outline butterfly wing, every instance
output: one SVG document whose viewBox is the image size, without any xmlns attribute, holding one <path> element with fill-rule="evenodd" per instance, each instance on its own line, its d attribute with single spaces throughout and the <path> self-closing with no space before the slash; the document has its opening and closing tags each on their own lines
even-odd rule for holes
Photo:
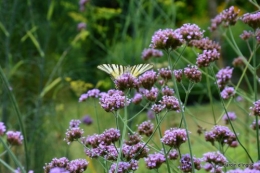
<svg viewBox="0 0 260 173">
<path fill-rule="evenodd" d="M 151 64 L 137 64 L 139 65 L 135 65 L 131 67 L 130 68 L 130 73 L 135 77 L 136 77 L 149 70 L 153 68 L 153 65 Z"/>
<path fill-rule="evenodd" d="M 97 68 L 109 74 L 113 80 L 116 79 L 118 79 L 119 75 L 120 76 L 125 72 L 126 68 L 125 66 L 114 64 L 101 64 L 103 65 L 98 65 Z"/>
</svg>

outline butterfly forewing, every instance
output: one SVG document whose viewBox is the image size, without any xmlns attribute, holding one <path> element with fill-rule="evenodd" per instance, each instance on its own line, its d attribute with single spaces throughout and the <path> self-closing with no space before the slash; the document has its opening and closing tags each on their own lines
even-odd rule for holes
<svg viewBox="0 0 260 173">
<path fill-rule="evenodd" d="M 130 73 L 135 77 L 139 76 L 141 74 L 153 68 L 153 65 L 149 64 L 137 64 L 139 65 L 132 66 L 130 70 Z"/>
</svg>

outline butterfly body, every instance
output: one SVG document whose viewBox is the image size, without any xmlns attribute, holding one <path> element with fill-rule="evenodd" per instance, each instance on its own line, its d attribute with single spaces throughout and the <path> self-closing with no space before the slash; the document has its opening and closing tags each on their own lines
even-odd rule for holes
<svg viewBox="0 0 260 173">
<path fill-rule="evenodd" d="M 126 73 L 130 73 L 132 76 L 136 78 L 137 77 L 143 73 L 153 68 L 153 65 L 149 64 L 140 64 L 132 66 L 126 66 L 114 64 L 104 64 L 97 66 L 97 68 L 109 74 L 113 80 L 116 80 L 121 76 Z"/>
</svg>

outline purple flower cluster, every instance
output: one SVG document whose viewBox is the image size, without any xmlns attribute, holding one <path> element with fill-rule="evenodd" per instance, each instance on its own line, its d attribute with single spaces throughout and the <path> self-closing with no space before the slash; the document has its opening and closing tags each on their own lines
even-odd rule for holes
<svg viewBox="0 0 260 173">
<path fill-rule="evenodd" d="M 221 89 L 223 89 L 227 83 L 228 83 L 232 76 L 233 68 L 227 67 L 226 68 L 220 69 L 216 75 L 218 87 Z"/>
<path fill-rule="evenodd" d="M 179 28 L 179 31 L 182 36 L 182 37 L 186 42 L 189 46 L 189 42 L 192 40 L 199 40 L 203 38 L 203 35 L 204 31 L 200 31 L 202 30 L 195 24 L 191 24 L 187 23 L 188 24 L 185 24 Z"/>
<path fill-rule="evenodd" d="M 209 172 L 222 172 L 222 167 L 228 162 L 224 155 L 223 155 L 218 151 L 216 152 L 210 152 L 203 154 L 203 156 L 202 160 L 207 163 L 204 165 L 204 169 Z"/>
<path fill-rule="evenodd" d="M 205 140 L 211 142 L 212 145 L 214 145 L 214 142 L 217 142 L 223 146 L 224 146 L 225 143 L 231 147 L 236 147 L 237 145 L 236 137 L 234 133 L 227 127 L 225 126 L 217 125 L 213 127 L 211 131 L 205 133 Z"/>
<path fill-rule="evenodd" d="M 189 154 L 185 154 L 187 155 L 183 155 L 180 161 L 181 165 L 180 164 L 180 169 L 184 172 L 191 172 L 192 170 L 192 163 L 191 158 Z M 201 163 L 200 159 L 193 157 L 194 168 L 198 170 L 202 169 L 201 168 L 200 162 Z"/>
<path fill-rule="evenodd" d="M 98 98 L 100 93 L 100 90 L 98 89 L 94 89 L 90 90 L 86 93 L 81 95 L 79 99 L 79 102 L 82 102 L 89 98 L 89 97 L 94 98 Z"/>
<path fill-rule="evenodd" d="M 57 173 L 57 171 L 61 171 L 59 173 L 62 171 L 64 171 L 64 173 L 70 172 L 71 173 L 81 173 L 85 171 L 87 169 L 88 163 L 85 159 L 78 159 L 70 161 L 65 157 L 63 157 L 58 159 L 56 158 L 52 159 L 52 161 L 51 162 L 47 164 L 47 162 L 44 167 L 44 169 L 43 167 L 45 173 Z"/>
<path fill-rule="evenodd" d="M 114 82 L 115 82 L 115 85 L 118 90 L 122 90 L 123 91 L 127 89 L 133 88 L 137 89 L 139 85 L 139 83 L 137 79 L 138 78 L 136 78 L 130 73 L 125 73 L 123 74 L 117 78 Z"/>
<path fill-rule="evenodd" d="M 184 68 L 184 73 L 187 78 L 192 82 L 198 83 L 197 82 L 201 81 L 202 75 L 201 71 L 199 70 L 197 66 L 188 65 L 188 66 Z"/>
<path fill-rule="evenodd" d="M 165 80 L 167 81 L 171 79 L 172 79 L 172 73 L 170 69 L 166 68 L 163 68 L 159 69 L 159 76 Z"/>
<path fill-rule="evenodd" d="M 167 157 L 168 159 L 172 160 L 176 160 L 179 156 L 178 152 L 176 151 L 178 150 L 172 149 L 171 149 Z"/>
<path fill-rule="evenodd" d="M 136 104 L 136 105 L 140 103 L 142 100 L 142 96 L 143 98 L 142 94 L 138 93 L 135 93 L 134 97 L 132 99 L 132 103 Z"/>
<path fill-rule="evenodd" d="M 187 134 L 185 129 L 176 128 L 172 128 L 168 130 L 167 129 L 164 133 L 164 135 L 161 139 L 161 142 L 166 145 L 171 146 L 169 147 L 179 148 L 181 144 L 187 141 Z"/>
<path fill-rule="evenodd" d="M 177 82 L 181 82 L 183 74 L 183 70 L 181 69 L 177 69 L 179 70 L 174 70 L 174 75 Z"/>
<path fill-rule="evenodd" d="M 156 101 L 157 97 L 159 93 L 159 92 L 158 88 L 154 87 L 153 86 L 150 90 L 146 90 L 145 89 L 144 94 L 147 99 L 148 100 L 153 102 Z"/>
<path fill-rule="evenodd" d="M 240 38 L 243 40 L 247 40 L 255 34 L 251 31 L 248 31 L 244 30 L 242 34 L 241 33 Z"/>
<path fill-rule="evenodd" d="M 144 159 L 146 164 L 146 167 L 149 169 L 158 169 L 166 160 L 165 156 L 163 154 L 159 153 L 155 153 L 153 154 L 149 154 L 147 158 Z"/>
<path fill-rule="evenodd" d="M 255 28 L 253 29 L 259 28 L 260 24 L 260 12 L 257 12 L 252 14 L 248 13 L 244 14 L 241 18 L 241 19 L 244 23 L 249 25 L 250 27 Z"/>
<path fill-rule="evenodd" d="M 250 110 L 252 111 L 251 115 L 258 116 L 260 116 L 260 100 L 258 100 L 252 104 L 254 104 L 254 106 L 249 108 L 251 109 Z"/>
<path fill-rule="evenodd" d="M 234 7 L 232 5 L 230 8 L 223 11 L 213 19 L 211 21 L 211 25 L 209 29 L 212 31 L 216 30 L 219 25 L 223 24 L 224 27 L 227 27 L 231 25 L 235 25 L 236 22 L 238 18 L 239 10 L 236 11 Z"/>
<path fill-rule="evenodd" d="M 233 121 L 237 118 L 235 112 L 227 112 L 227 114 L 224 114 L 222 118 L 222 120 L 226 123 L 224 124 L 228 124 L 230 119 L 230 121 Z"/>
<path fill-rule="evenodd" d="M 149 148 L 144 144 L 146 143 L 139 142 L 135 144 L 133 142 L 130 146 L 128 141 L 128 144 L 124 143 L 123 146 L 122 150 L 123 156 L 126 160 L 133 160 L 131 159 L 139 160 L 141 158 L 147 157 L 149 150 Z"/>
<path fill-rule="evenodd" d="M 83 120 L 81 120 L 83 124 L 87 125 L 91 125 L 93 122 L 92 118 L 88 115 L 86 115 L 81 119 Z"/>
<path fill-rule="evenodd" d="M 225 100 L 229 99 L 230 98 L 235 95 L 235 91 L 233 87 L 226 87 L 220 92 L 222 93 L 220 93 L 222 98 Z"/>
<path fill-rule="evenodd" d="M 167 86 L 166 86 L 162 88 L 162 94 L 166 96 L 173 96 L 174 92 L 175 91 Z"/>
<path fill-rule="evenodd" d="M 7 131 L 6 134 L 7 138 L 7 142 L 11 145 L 16 146 L 22 145 L 23 137 L 21 133 L 22 132 L 16 131 Z"/>
<path fill-rule="evenodd" d="M 256 121 L 255 119 L 252 124 L 249 126 L 254 130 L 256 130 L 257 129 L 256 124 L 257 126 Z M 260 129 L 260 120 L 258 120 L 258 129 Z"/>
<path fill-rule="evenodd" d="M 155 112 L 157 114 L 159 114 L 165 107 L 165 105 L 159 104 L 153 104 L 151 108 L 151 110 Z"/>
<path fill-rule="evenodd" d="M 190 44 L 193 46 L 201 50 L 214 50 L 214 49 L 218 51 L 219 53 L 221 48 L 221 47 L 218 43 L 211 40 L 207 37 L 205 38 L 203 38 L 199 40 L 192 40 L 191 39 Z"/>
<path fill-rule="evenodd" d="M 163 29 L 165 30 L 159 29 L 161 30 L 156 31 L 152 37 L 152 41 L 151 42 L 150 47 L 154 49 L 175 49 L 180 46 L 182 45 L 183 41 L 182 35 L 180 34 L 179 30 L 167 29 Z"/>
<path fill-rule="evenodd" d="M 205 67 L 209 66 L 210 63 L 215 61 L 219 59 L 220 57 L 220 53 L 215 49 L 211 49 L 213 50 L 205 50 L 201 53 L 203 54 L 199 54 L 197 59 L 196 63 L 198 66 L 199 67 Z"/>
<path fill-rule="evenodd" d="M 78 23 L 77 27 L 78 31 L 80 31 L 86 29 L 86 23 L 82 22 L 80 23 Z"/>
<path fill-rule="evenodd" d="M 141 135 L 146 135 L 148 137 L 152 135 L 154 126 L 153 123 L 152 124 L 150 120 L 146 121 L 145 121 L 141 123 L 138 127 L 138 133 Z"/>
<path fill-rule="evenodd" d="M 99 100 L 99 102 L 101 106 L 106 112 L 110 112 L 117 111 L 119 109 L 123 108 L 129 104 L 130 102 L 130 100 L 124 97 L 126 97 L 123 92 L 118 90 L 109 90 L 108 93 L 104 93 Z"/>
<path fill-rule="evenodd" d="M 71 120 L 70 123 L 69 130 L 68 128 L 65 134 L 67 136 L 63 139 L 67 142 L 68 145 L 72 142 L 77 140 L 81 138 L 84 132 L 83 129 L 81 129 L 80 130 L 79 125 L 81 122 L 80 120 Z"/>
<path fill-rule="evenodd" d="M 2 122 L 0 122 L 0 136 L 3 136 L 6 130 L 6 127 L 4 123 Z"/>
<path fill-rule="evenodd" d="M 162 57 L 163 56 L 163 52 L 159 50 L 148 48 L 149 49 L 144 49 L 142 53 L 142 56 L 141 56 L 143 60 L 148 60 L 153 57 Z"/>
<path fill-rule="evenodd" d="M 85 9 L 86 4 L 90 1 L 88 0 L 79 0 L 79 7 L 80 11 L 84 11 Z"/>
<path fill-rule="evenodd" d="M 130 171 L 134 171 L 138 169 L 138 162 L 139 161 L 133 160 L 129 162 L 119 162 L 117 166 L 117 163 L 113 163 L 110 168 L 109 173 L 125 173 Z M 117 172 L 116 170 L 117 167 Z"/>
<path fill-rule="evenodd" d="M 150 90 L 156 82 L 157 80 L 157 75 L 155 71 L 151 70 L 149 71 L 148 71 L 143 74 L 139 77 L 139 81 L 140 83 L 143 87 L 144 88 Z"/>
<path fill-rule="evenodd" d="M 153 119 L 155 118 L 155 114 L 151 109 L 147 111 L 147 115 L 148 119 L 152 120 Z"/>
<path fill-rule="evenodd" d="M 163 95 L 161 102 L 160 100 L 160 104 L 165 106 L 166 109 L 175 111 L 179 112 L 180 111 L 180 107 L 179 102 L 177 98 L 173 96 L 169 96 L 165 95 L 164 97 Z"/>
</svg>

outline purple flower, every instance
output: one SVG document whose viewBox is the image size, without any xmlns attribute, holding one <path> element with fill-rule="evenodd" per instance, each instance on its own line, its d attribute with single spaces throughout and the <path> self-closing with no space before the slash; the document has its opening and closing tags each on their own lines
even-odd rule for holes
<svg viewBox="0 0 260 173">
<path fill-rule="evenodd" d="M 6 127 L 4 123 L 2 122 L 0 122 L 0 136 L 3 136 L 6 130 Z"/>
<path fill-rule="evenodd" d="M 147 111 L 147 115 L 148 119 L 152 120 L 153 119 L 155 118 L 155 114 L 151 109 Z"/>
<path fill-rule="evenodd" d="M 235 95 L 235 91 L 233 87 L 225 87 L 221 93 L 221 97 L 225 100 L 226 100 Z"/>
<path fill-rule="evenodd" d="M 171 149 L 168 155 L 168 159 L 173 160 L 174 160 L 178 159 L 179 155 L 177 151 L 178 150 L 172 149 Z"/>
<path fill-rule="evenodd" d="M 145 94 L 145 96 L 148 100 L 153 102 L 156 101 L 158 95 L 158 91 L 159 92 L 157 88 L 153 87 L 152 86 L 151 90 L 145 90 L 144 96 Z"/>
<path fill-rule="evenodd" d="M 172 77 L 172 73 L 170 69 L 166 68 L 162 68 L 160 69 L 159 70 L 159 77 L 160 75 L 163 79 L 167 81 L 171 79 Z"/>
<path fill-rule="evenodd" d="M 250 107 L 250 110 L 253 112 L 249 114 L 252 114 L 250 115 L 259 116 L 260 114 L 260 100 L 257 101 L 253 103 L 255 105 L 252 107 Z"/>
<path fill-rule="evenodd" d="M 138 169 L 138 162 L 134 160 L 130 162 L 119 162 L 117 166 L 117 163 L 113 163 L 110 168 L 109 173 L 121 173 L 125 173 L 131 171 L 131 170 L 134 171 Z M 117 168 L 117 172 L 116 172 L 116 168 Z"/>
<path fill-rule="evenodd" d="M 51 172 L 49 171 L 53 170 L 53 173 L 57 173 L 55 172 L 59 170 L 62 171 L 64 171 L 64 173 L 68 173 L 66 171 L 66 169 L 69 164 L 69 160 L 65 157 L 61 157 L 63 158 L 53 158 L 51 162 L 49 163 L 45 163 L 45 166 L 43 168 L 45 172 Z"/>
<path fill-rule="evenodd" d="M 181 165 L 180 164 L 180 169 L 184 172 L 191 172 L 192 170 L 192 165 L 191 158 L 189 154 L 185 154 L 187 155 L 183 155 L 180 161 Z M 201 163 L 200 159 L 198 159 L 194 157 L 193 156 L 193 161 L 195 169 L 200 170 L 201 168 L 200 161 Z"/>
<path fill-rule="evenodd" d="M 245 29 L 242 34 L 240 36 L 241 39 L 246 40 L 247 40 L 255 34 L 251 31 L 246 31 Z"/>
<path fill-rule="evenodd" d="M 203 154 L 203 156 L 202 160 L 207 163 L 206 164 L 204 168 L 207 171 L 214 172 L 218 170 L 218 172 L 222 170 L 222 166 L 223 166 L 228 162 L 224 155 L 222 154 L 218 151 L 216 152 L 210 152 Z"/>
<path fill-rule="evenodd" d="M 155 153 L 153 154 L 149 154 L 147 158 L 144 159 L 146 164 L 146 167 L 149 169 L 158 169 L 166 160 L 165 156 L 163 154 L 159 153 Z"/>
<path fill-rule="evenodd" d="M 75 128 L 71 128 L 67 129 L 66 136 L 64 139 L 67 143 L 68 145 L 72 142 L 77 140 L 81 138 L 84 132 L 82 128 L 81 130 L 79 127 L 73 127 Z"/>
<path fill-rule="evenodd" d="M 88 94 L 84 93 L 86 94 L 82 94 L 79 99 L 79 102 L 83 102 L 84 101 L 88 98 Z"/>
<path fill-rule="evenodd" d="M 124 91 L 124 90 L 132 88 L 136 88 L 137 89 L 139 85 L 139 83 L 137 79 L 138 78 L 135 78 L 132 74 L 128 73 L 125 73 L 120 76 L 114 81 L 117 89 L 120 90 Z"/>
<path fill-rule="evenodd" d="M 197 67 L 208 67 L 210 63 L 215 61 L 219 59 L 220 57 L 220 53 L 215 49 L 211 49 L 213 50 L 204 50 L 202 54 L 198 54 L 200 55 L 198 56 L 196 64 L 199 66 Z"/>
<path fill-rule="evenodd" d="M 230 147 L 234 146 L 231 144 L 236 141 L 236 137 L 235 135 L 228 127 L 219 125 L 215 125 L 212 129 L 211 131 L 205 133 L 205 140 L 211 142 L 211 143 L 213 146 L 215 141 L 224 146 L 224 144 L 226 144 L 230 146 Z"/>
<path fill-rule="evenodd" d="M 162 88 L 162 94 L 168 96 L 172 96 L 174 94 L 174 90 L 170 88 L 167 86 L 166 86 Z"/>
<path fill-rule="evenodd" d="M 130 100 L 125 98 L 124 94 L 121 92 L 117 90 L 110 90 L 109 89 L 108 94 L 103 94 L 101 98 L 98 100 L 101 102 L 99 102 L 101 106 L 105 111 L 110 112 L 116 111 L 124 107 L 130 103 Z"/>
<path fill-rule="evenodd" d="M 181 82 L 183 74 L 183 70 L 181 69 L 177 69 L 179 70 L 174 70 L 174 75 L 176 79 L 177 82 Z"/>
<path fill-rule="evenodd" d="M 80 31 L 86 29 L 86 23 L 82 22 L 80 23 L 78 23 L 77 27 L 78 31 Z"/>
<path fill-rule="evenodd" d="M 177 111 L 178 112 L 180 111 L 180 107 L 179 102 L 177 98 L 173 96 L 163 96 L 161 102 L 160 100 L 161 105 L 165 105 L 166 109 L 171 110 Z"/>
<path fill-rule="evenodd" d="M 189 46 L 189 42 L 192 40 L 199 40 L 203 38 L 203 35 L 204 31 L 201 31 L 199 27 L 195 24 L 191 24 L 187 23 L 188 24 L 185 24 L 179 28 L 179 31 L 182 36 L 182 37 L 187 43 Z"/>
<path fill-rule="evenodd" d="M 87 125 L 91 125 L 93 122 L 92 118 L 88 115 L 85 115 L 82 119 L 81 121 L 83 121 L 81 122 Z"/>
<path fill-rule="evenodd" d="M 21 133 L 22 132 L 16 131 L 7 131 L 6 133 L 7 137 L 7 141 L 10 145 L 17 146 L 22 145 L 23 137 Z"/>
<path fill-rule="evenodd" d="M 97 146 L 101 143 L 101 139 L 100 135 L 96 134 L 92 134 L 94 135 L 87 136 L 87 138 L 84 138 L 84 141 L 82 141 L 84 145 L 85 144 L 87 147 L 89 145 L 93 147 L 94 148 L 99 147 Z"/>
<path fill-rule="evenodd" d="M 201 70 L 200 72 L 197 66 L 189 65 L 188 66 L 184 68 L 184 73 L 187 78 L 192 82 L 198 83 L 197 82 L 201 81 L 202 75 Z"/>
<path fill-rule="evenodd" d="M 51 168 L 49 172 L 50 173 L 71 173 L 69 171 L 63 168 L 55 167 L 56 168 Z"/>
<path fill-rule="evenodd" d="M 132 99 L 132 102 L 137 105 L 138 104 L 142 101 L 142 96 L 143 98 L 142 94 L 138 93 L 136 93 Z"/>
<path fill-rule="evenodd" d="M 85 159 L 76 159 L 71 161 L 70 162 L 68 168 L 69 171 L 73 173 L 82 173 L 87 169 L 88 163 Z"/>
<path fill-rule="evenodd" d="M 112 144 L 110 143 L 114 143 L 119 140 L 119 139 L 121 135 L 120 136 L 120 132 L 119 130 L 114 128 L 111 128 L 106 130 L 98 137 L 100 137 L 100 141 L 101 140 L 107 145 Z"/>
<path fill-rule="evenodd" d="M 235 112 L 227 112 L 227 114 L 224 114 L 222 118 L 223 121 L 225 121 L 225 124 L 228 124 L 230 119 L 230 121 L 233 121 L 237 118 Z"/>
<path fill-rule="evenodd" d="M 163 56 L 163 52 L 159 50 L 148 48 L 149 49 L 144 49 L 142 53 L 142 59 L 144 60 L 148 60 L 153 57 L 162 57 Z"/>
<path fill-rule="evenodd" d="M 149 90 L 150 89 L 151 89 L 157 80 L 157 77 L 156 72 L 153 71 L 153 70 L 149 70 L 151 71 L 148 71 L 141 75 L 139 78 L 140 83 L 144 88 Z"/>
<path fill-rule="evenodd" d="M 244 23 L 249 25 L 251 27 L 255 29 L 259 27 L 260 25 L 260 12 L 257 12 L 252 14 L 248 13 L 244 14 L 241 18 L 241 19 Z"/>
<path fill-rule="evenodd" d="M 182 45 L 183 41 L 182 36 L 179 31 L 180 30 L 164 29 L 165 30 L 159 29 L 161 30 L 156 31 L 152 37 L 152 39 L 150 47 L 154 49 L 175 49 L 180 46 Z"/>
<path fill-rule="evenodd" d="M 123 144 L 123 146 L 122 151 L 123 155 L 126 160 L 130 160 L 132 159 L 139 160 L 141 158 L 147 157 L 149 150 L 149 148 L 144 144 L 146 143 L 139 142 L 138 143 L 131 145 L 125 144 L 127 143 Z"/>
<path fill-rule="evenodd" d="M 159 104 L 153 104 L 151 108 L 151 110 L 155 112 L 157 114 L 159 114 L 165 107 L 165 105 Z"/>
<path fill-rule="evenodd" d="M 138 127 L 138 133 L 141 135 L 146 135 L 148 137 L 152 135 L 154 126 L 151 122 L 150 120 L 146 121 L 145 121 L 141 123 Z"/>
<path fill-rule="evenodd" d="M 233 68 L 227 67 L 225 68 L 224 68 L 218 71 L 218 73 L 216 75 L 218 87 L 221 89 L 223 89 L 227 83 L 228 83 L 232 76 Z"/>
<path fill-rule="evenodd" d="M 252 124 L 249 126 L 254 130 L 256 130 L 257 129 L 256 124 L 256 120 L 254 120 Z M 260 120 L 258 120 L 258 129 L 260 129 Z"/>
<path fill-rule="evenodd" d="M 69 128 L 72 128 L 79 127 L 79 126 L 81 122 L 80 120 L 71 120 L 70 123 Z"/>
<path fill-rule="evenodd" d="M 218 43 L 213 41 L 206 37 L 207 38 L 203 38 L 199 40 L 191 40 L 189 43 L 193 46 L 201 50 L 214 50 L 214 49 L 218 51 L 219 53 L 221 48 L 221 47 Z"/>
<path fill-rule="evenodd" d="M 136 133 L 133 134 L 128 134 L 129 138 L 129 140 L 124 142 L 126 143 L 126 144 L 131 146 L 136 144 L 140 142 L 142 138 L 143 137 Z"/>
<path fill-rule="evenodd" d="M 161 142 L 166 145 L 171 146 L 169 147 L 179 148 L 181 144 L 187 141 L 187 134 L 185 129 L 176 128 L 172 128 L 168 130 L 167 129 L 164 133 L 164 135 L 161 139 Z"/>
<path fill-rule="evenodd" d="M 90 90 L 86 93 L 81 95 L 79 99 L 79 102 L 82 102 L 89 98 L 89 97 L 94 98 L 98 98 L 100 93 L 100 90 L 98 89 L 94 89 Z"/>
</svg>

